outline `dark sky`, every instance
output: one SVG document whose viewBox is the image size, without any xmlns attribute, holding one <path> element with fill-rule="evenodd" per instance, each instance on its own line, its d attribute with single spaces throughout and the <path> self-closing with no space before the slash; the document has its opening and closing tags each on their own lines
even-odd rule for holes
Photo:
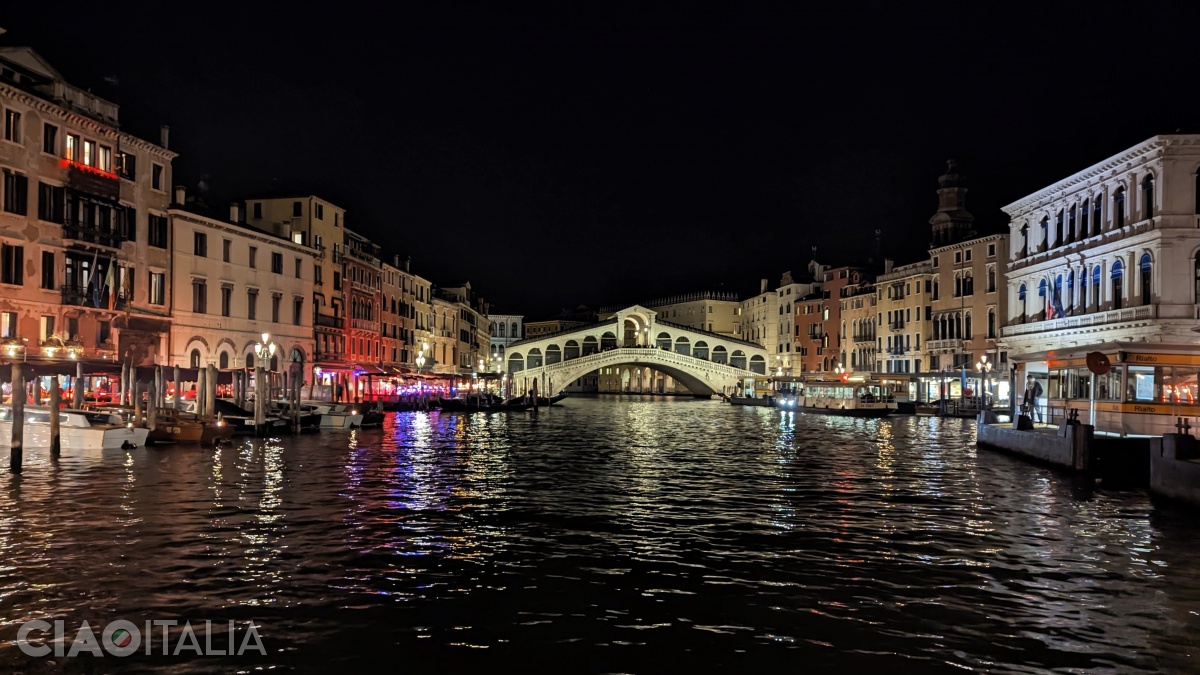
<svg viewBox="0 0 1200 675">
<path fill-rule="evenodd" d="M 419 3 L 10 3 L 0 9 L 1 43 L 32 45 L 73 82 L 119 101 L 124 129 L 153 140 L 160 124 L 170 124 L 177 182 L 193 186 L 207 173 L 215 205 L 270 192 L 317 193 L 349 209 L 348 223 L 393 252 L 412 256 L 414 271 L 443 284 L 467 279 L 495 306 L 537 317 L 564 306 L 609 304 L 704 288 L 755 292 L 758 279 L 803 268 L 814 245 L 820 260 L 837 264 L 871 255 L 874 229 L 882 229 L 884 249 L 901 263 L 917 260 L 928 245 L 928 219 L 936 208 L 936 179 L 953 156 L 971 181 L 969 205 L 984 231 L 1007 225 L 999 207 L 1157 133 L 1197 130 L 1200 117 L 1195 3 L 1088 3 L 1056 10 L 1057 3 L 789 3 L 776 8 L 739 2 L 708 9 L 682 3 L 564 3 L 520 12 Z M 109 73 L 120 77 L 119 92 L 103 82 Z"/>
</svg>

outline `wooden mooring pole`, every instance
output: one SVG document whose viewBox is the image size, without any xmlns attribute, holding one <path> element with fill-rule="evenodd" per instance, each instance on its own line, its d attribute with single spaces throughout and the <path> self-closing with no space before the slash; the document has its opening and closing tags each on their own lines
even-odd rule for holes
<svg viewBox="0 0 1200 675">
<path fill-rule="evenodd" d="M 53 459 L 59 457 L 61 449 L 60 430 L 60 416 L 59 412 L 61 401 L 61 397 L 59 387 L 59 379 L 58 375 L 51 375 L 50 380 L 50 454 Z"/>
<path fill-rule="evenodd" d="M 10 458 L 10 472 L 17 473 L 22 472 L 23 454 L 23 437 L 24 411 L 26 392 L 21 363 L 12 363 L 12 369 L 11 390 L 12 430 Z"/>
</svg>

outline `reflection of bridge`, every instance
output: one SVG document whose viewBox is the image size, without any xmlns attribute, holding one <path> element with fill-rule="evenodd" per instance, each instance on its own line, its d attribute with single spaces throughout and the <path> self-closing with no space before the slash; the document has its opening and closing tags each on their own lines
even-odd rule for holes
<svg viewBox="0 0 1200 675">
<path fill-rule="evenodd" d="M 759 345 L 721 335 L 656 320 L 656 312 L 640 306 L 633 306 L 615 313 L 608 321 L 537 338 L 512 343 L 506 350 L 507 370 L 519 394 L 530 381 L 538 380 L 539 393 L 553 395 L 581 377 L 598 369 L 629 364 L 653 369 L 671 376 L 693 393 L 702 394 L 730 392 L 746 376 L 766 373 L 767 355 L 765 349 Z"/>
</svg>

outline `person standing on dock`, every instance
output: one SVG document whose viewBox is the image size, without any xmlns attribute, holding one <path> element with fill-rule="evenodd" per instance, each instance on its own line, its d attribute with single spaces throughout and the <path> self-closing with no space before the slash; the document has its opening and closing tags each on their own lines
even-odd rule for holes
<svg viewBox="0 0 1200 675">
<path fill-rule="evenodd" d="M 1027 386 L 1024 396 L 1024 401 L 1028 407 L 1031 420 L 1038 422 L 1042 422 L 1042 416 L 1038 406 L 1038 400 L 1042 393 L 1042 388 L 1039 382 L 1031 374 L 1027 378 Z"/>
</svg>

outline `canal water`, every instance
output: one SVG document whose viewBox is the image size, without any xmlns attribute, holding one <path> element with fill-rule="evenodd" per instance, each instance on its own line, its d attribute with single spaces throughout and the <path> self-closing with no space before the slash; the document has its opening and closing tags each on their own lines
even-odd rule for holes
<svg viewBox="0 0 1200 675">
<path fill-rule="evenodd" d="M 140 449 L 52 462 L 40 451 L 31 452 L 22 476 L 0 475 L 0 672 L 431 672 L 506 671 L 619 673 L 801 671 L 887 672 L 1197 672 L 1200 668 L 1200 530 L 1194 514 L 1151 504 L 1144 493 L 1096 491 L 1053 471 L 975 448 L 971 422 L 905 417 L 866 421 L 731 406 L 710 400 L 573 399 L 535 414 L 398 413 L 382 430 L 332 432 L 208 451 L 195 448 Z M 31 619 L 63 620 L 66 649 L 85 619 L 98 630 L 114 619 L 191 621 L 204 649 L 203 621 L 212 620 L 215 649 L 225 648 L 229 620 L 239 646 L 253 620 L 266 652 L 231 656 L 162 655 L 159 635 L 150 655 L 29 658 L 14 643 L 18 626 Z M 168 632 L 167 650 L 180 647 L 183 630 Z"/>
</svg>

